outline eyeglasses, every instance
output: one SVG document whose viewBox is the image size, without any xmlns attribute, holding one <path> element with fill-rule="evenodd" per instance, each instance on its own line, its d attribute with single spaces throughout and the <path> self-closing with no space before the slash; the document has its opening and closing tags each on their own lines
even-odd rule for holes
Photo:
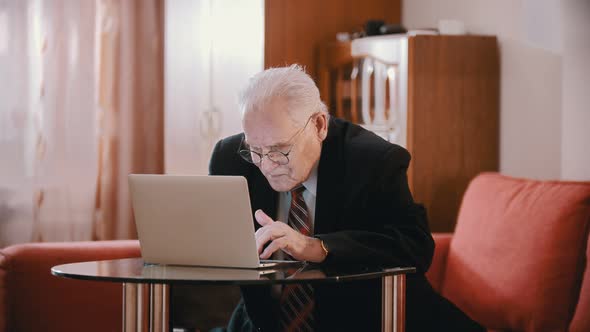
<svg viewBox="0 0 590 332">
<path fill-rule="evenodd" d="M 283 152 L 276 150 L 272 150 L 266 153 L 261 153 L 251 150 L 247 148 L 247 144 L 242 140 L 238 154 L 247 162 L 252 163 L 256 165 L 260 165 L 264 157 L 266 157 L 271 161 L 279 165 L 284 165 L 288 164 L 290 160 L 289 155 L 297 142 L 292 143 L 287 152 Z M 305 124 L 303 128 L 290 138 L 288 141 L 296 141 L 296 138 L 299 138 L 300 134 L 305 131 L 307 126 L 310 121 L 317 113 L 315 113 L 309 117 Z"/>
</svg>

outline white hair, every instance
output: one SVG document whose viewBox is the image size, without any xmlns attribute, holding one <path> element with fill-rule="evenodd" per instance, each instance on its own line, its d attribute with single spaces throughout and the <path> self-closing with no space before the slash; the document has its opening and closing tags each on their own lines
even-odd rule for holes
<svg viewBox="0 0 590 332">
<path fill-rule="evenodd" d="M 281 98 L 288 104 L 287 113 L 295 123 L 302 124 L 306 121 L 308 117 L 315 113 L 320 112 L 328 113 L 326 105 L 321 101 L 319 91 L 314 81 L 304 70 L 298 63 L 287 67 L 280 67 L 267 69 L 251 77 L 247 85 L 242 91 L 239 97 L 239 106 L 243 117 L 248 111 L 262 110 L 268 103 L 277 98 Z"/>
</svg>

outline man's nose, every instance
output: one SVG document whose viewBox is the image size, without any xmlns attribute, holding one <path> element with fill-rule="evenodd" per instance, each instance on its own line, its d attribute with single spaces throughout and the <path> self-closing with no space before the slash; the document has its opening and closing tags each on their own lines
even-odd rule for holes
<svg viewBox="0 0 590 332">
<path fill-rule="evenodd" d="M 275 169 L 278 165 L 278 164 L 271 160 L 267 157 L 263 157 L 261 160 L 259 165 L 260 169 L 264 172 L 269 172 Z"/>
</svg>

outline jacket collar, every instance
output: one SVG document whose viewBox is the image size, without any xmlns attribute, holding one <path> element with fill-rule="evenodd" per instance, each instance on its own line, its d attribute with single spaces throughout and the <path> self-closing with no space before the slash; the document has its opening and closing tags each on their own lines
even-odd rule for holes
<svg viewBox="0 0 590 332">
<path fill-rule="evenodd" d="M 342 196 L 337 194 L 344 188 L 344 174 L 342 145 L 340 143 L 340 131 L 336 122 L 331 118 L 329 123 L 328 134 L 322 145 L 322 150 L 319 164 L 318 173 L 316 204 L 314 227 L 316 233 L 325 233 L 333 231 L 336 220 L 337 212 L 341 203 L 338 198 Z"/>
</svg>

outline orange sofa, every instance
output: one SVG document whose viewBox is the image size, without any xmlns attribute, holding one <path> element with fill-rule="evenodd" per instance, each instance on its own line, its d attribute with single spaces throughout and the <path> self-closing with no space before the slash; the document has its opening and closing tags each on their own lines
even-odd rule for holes
<svg viewBox="0 0 590 332">
<path fill-rule="evenodd" d="M 123 241 L 72 242 L 56 243 L 35 243 L 16 245 L 2 249 L 0 253 L 0 332 L 30 331 L 120 331 L 122 326 L 122 286 L 116 283 L 70 280 L 53 276 L 49 271 L 52 266 L 73 262 L 124 258 L 140 256 L 139 242 L 130 240 Z"/>
<path fill-rule="evenodd" d="M 139 241 L 128 240 L 123 241 L 70 242 L 50 243 L 28 243 L 11 246 L 0 250 L 0 332 L 37 331 L 85 331 L 89 332 L 120 331 L 122 324 L 122 288 L 120 283 L 86 281 L 62 278 L 51 275 L 50 270 L 52 266 L 68 263 L 83 261 L 140 257 Z M 225 325 L 239 299 L 239 289 L 235 286 L 202 286 L 176 285 L 172 288 L 171 299 L 174 304 L 171 309 L 175 325 L 192 330 L 198 329 L 206 331 L 214 327 Z"/>
<path fill-rule="evenodd" d="M 464 195 L 454 234 L 435 234 L 436 248 L 434 261 L 427 275 L 436 290 L 453 302 L 471 317 L 491 330 L 528 331 L 557 331 L 590 332 L 590 250 L 589 239 L 590 217 L 590 182 L 538 181 L 511 178 L 494 173 L 486 173 L 478 176 L 472 181 Z"/>
</svg>

